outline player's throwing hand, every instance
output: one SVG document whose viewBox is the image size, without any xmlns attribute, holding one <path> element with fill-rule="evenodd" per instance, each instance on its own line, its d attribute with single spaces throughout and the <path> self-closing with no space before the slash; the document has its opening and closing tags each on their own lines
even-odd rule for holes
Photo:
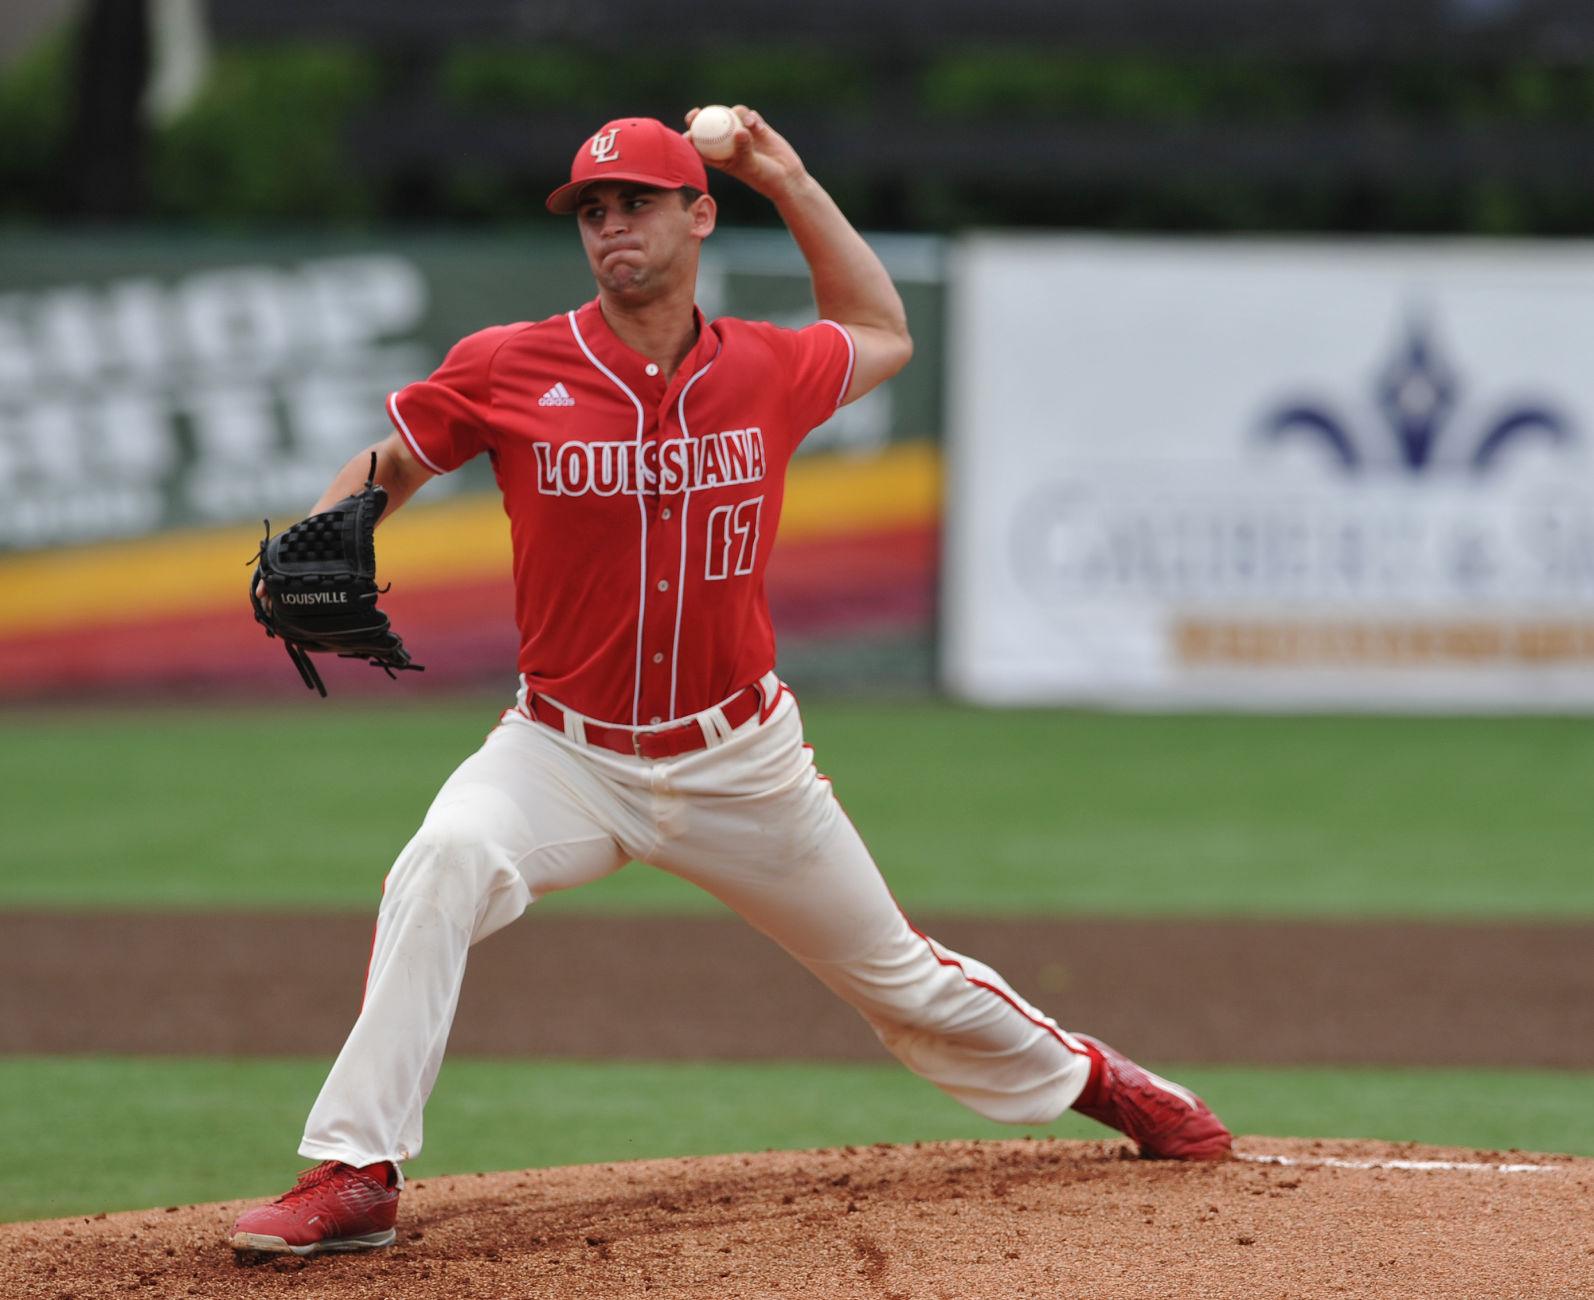
<svg viewBox="0 0 1594 1300">
<path fill-rule="evenodd" d="M 742 125 L 735 131 L 733 152 L 724 159 L 705 158 L 710 165 L 732 176 L 767 198 L 775 199 L 785 192 L 792 184 L 806 176 L 806 169 L 794 148 L 764 120 L 760 113 L 743 105 L 734 105 L 732 111 Z M 685 120 L 688 128 L 701 109 L 695 107 L 686 114 Z"/>
</svg>

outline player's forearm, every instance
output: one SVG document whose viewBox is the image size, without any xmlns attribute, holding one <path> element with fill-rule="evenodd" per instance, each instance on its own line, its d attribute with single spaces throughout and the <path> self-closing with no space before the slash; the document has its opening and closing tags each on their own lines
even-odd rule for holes
<svg viewBox="0 0 1594 1300">
<path fill-rule="evenodd" d="M 342 466 L 309 513 L 313 514 L 323 511 L 344 498 L 361 490 L 371 472 L 371 456 L 374 451 L 378 457 L 373 479 L 387 491 L 388 503 L 381 518 L 386 519 L 409 500 L 430 475 L 409 456 L 395 447 L 391 437 L 358 453 Z"/>
<path fill-rule="evenodd" d="M 789 183 L 775 199 L 776 207 L 808 264 L 819 315 L 847 325 L 879 329 L 909 339 L 905 308 L 882 262 L 819 183 L 805 173 Z"/>
</svg>

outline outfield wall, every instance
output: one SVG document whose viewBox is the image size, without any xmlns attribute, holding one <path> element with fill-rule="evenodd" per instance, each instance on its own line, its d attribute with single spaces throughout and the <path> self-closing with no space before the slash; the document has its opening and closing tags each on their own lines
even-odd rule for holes
<svg viewBox="0 0 1594 1300">
<path fill-rule="evenodd" d="M 280 651 L 252 623 L 244 591 L 262 519 L 295 520 L 351 453 L 388 433 L 386 393 L 428 373 L 456 339 L 489 323 L 546 317 L 590 298 L 592 282 L 569 230 L 524 235 L 259 238 L 10 235 L 0 248 L 0 698 L 73 698 L 98 692 L 302 690 Z M 810 434 L 793 467 L 769 586 L 787 673 L 803 686 L 921 691 L 929 689 L 940 493 L 942 246 L 937 240 L 887 237 L 878 241 L 914 317 L 919 363 Z M 514 655 L 506 524 L 484 459 L 437 481 L 383 533 L 381 577 L 395 584 L 386 606 L 428 674 L 406 683 L 412 692 L 473 685 L 512 691 Z M 784 234 L 723 231 L 707 246 L 698 297 L 705 311 L 800 324 L 814 317 L 806 267 Z M 334 664 L 330 676 L 337 690 L 377 689 L 387 682 L 360 665 Z"/>
<path fill-rule="evenodd" d="M 953 369 L 943 680 L 955 694 L 990 703 L 1068 702 L 1155 708 L 1590 709 L 1594 699 L 1594 245 L 1386 241 L 1334 243 L 987 236 L 967 240 L 957 249 L 950 310 Z"/>
<path fill-rule="evenodd" d="M 1594 244 L 1141 240 L 977 234 L 955 243 L 889 236 L 877 241 L 907 301 L 919 352 L 905 374 L 814 431 L 794 465 L 770 585 L 785 672 L 802 688 L 927 691 L 936 683 L 972 701 L 1148 707 L 1580 710 L 1594 706 L 1594 398 Z M 297 678 L 251 622 L 243 592 L 261 518 L 296 519 L 350 452 L 386 434 L 385 393 L 430 369 L 453 340 L 487 322 L 542 317 L 588 296 L 591 282 L 566 230 L 533 233 L 270 238 L 14 235 L 0 247 L 0 700 L 162 690 L 299 690 Z M 513 654 L 504 527 L 485 462 L 438 480 L 383 536 L 394 617 L 429 673 L 408 689 L 509 688 Z M 724 231 L 710 241 L 700 289 L 704 310 L 799 323 L 813 316 L 806 267 L 782 234 Z M 367 668 L 338 664 L 338 690 L 385 688 Z M 940 570 L 943 477 L 949 502 L 945 581 Z"/>
</svg>

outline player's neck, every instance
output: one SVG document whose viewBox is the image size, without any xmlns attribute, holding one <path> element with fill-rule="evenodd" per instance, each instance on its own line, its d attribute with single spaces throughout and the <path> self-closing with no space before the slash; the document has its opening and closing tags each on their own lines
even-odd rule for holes
<svg viewBox="0 0 1594 1300">
<path fill-rule="evenodd" d="M 657 364 L 667 378 L 672 376 L 696 343 L 698 332 L 694 301 L 694 285 L 689 282 L 681 290 L 645 303 L 626 303 L 600 289 L 599 302 L 605 321 L 618 339 L 628 347 Z"/>
</svg>

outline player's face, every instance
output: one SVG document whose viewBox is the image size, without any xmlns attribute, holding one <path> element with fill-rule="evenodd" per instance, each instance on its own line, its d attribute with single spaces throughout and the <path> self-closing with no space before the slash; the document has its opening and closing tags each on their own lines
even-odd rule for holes
<svg viewBox="0 0 1594 1300">
<path fill-rule="evenodd" d="M 582 192 L 576 215 L 589 265 L 600 287 L 612 296 L 631 302 L 649 302 L 678 288 L 683 280 L 694 281 L 701 241 L 714 229 L 714 201 L 704 194 L 687 206 L 680 192 L 617 182 L 591 184 Z"/>
</svg>

